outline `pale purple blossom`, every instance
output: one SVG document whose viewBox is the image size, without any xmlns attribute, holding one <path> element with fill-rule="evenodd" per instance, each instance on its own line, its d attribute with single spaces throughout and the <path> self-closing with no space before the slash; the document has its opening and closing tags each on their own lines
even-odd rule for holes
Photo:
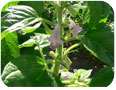
<svg viewBox="0 0 116 90">
<path fill-rule="evenodd" d="M 74 37 L 78 35 L 78 34 L 82 29 L 82 27 L 76 25 L 74 21 L 71 19 L 70 18 L 70 23 L 69 28 L 72 29 L 73 28 L 72 32 L 73 36 Z"/>
<path fill-rule="evenodd" d="M 65 80 L 68 80 L 69 72 L 61 72 L 61 78 Z"/>
<path fill-rule="evenodd" d="M 64 41 L 60 40 L 60 24 L 57 24 L 55 27 L 55 28 L 54 32 L 52 36 L 48 37 L 48 40 L 51 42 L 50 47 L 51 48 L 54 50 L 57 48 L 59 44 L 63 44 L 63 42 Z"/>
</svg>

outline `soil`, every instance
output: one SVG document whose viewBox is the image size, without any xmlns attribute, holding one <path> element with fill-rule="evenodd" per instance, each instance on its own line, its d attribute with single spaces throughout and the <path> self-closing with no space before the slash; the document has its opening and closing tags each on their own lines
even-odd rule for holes
<svg viewBox="0 0 116 90">
<path fill-rule="evenodd" d="M 70 66 L 69 71 L 71 71 L 72 73 L 73 69 L 86 69 L 87 70 L 92 69 L 93 70 L 90 77 L 93 77 L 96 73 L 97 72 L 105 66 L 105 64 L 95 57 L 88 52 L 84 52 L 80 51 L 77 56 L 73 56 L 75 55 L 73 53 L 69 55 L 69 57 L 72 61 L 72 65 Z"/>
<path fill-rule="evenodd" d="M 75 52 L 68 54 L 68 55 L 72 62 L 72 64 L 69 68 L 69 71 L 73 72 L 73 69 L 86 69 L 87 70 L 92 69 L 92 73 L 91 73 L 90 77 L 93 77 L 96 73 L 97 72 L 101 69 L 105 67 L 106 65 L 106 64 L 102 62 L 94 56 L 88 51 L 84 48 L 83 49 L 79 49 L 80 47 L 77 49 L 80 51 L 73 53 Z M 67 46 L 66 44 L 65 46 Z"/>
</svg>

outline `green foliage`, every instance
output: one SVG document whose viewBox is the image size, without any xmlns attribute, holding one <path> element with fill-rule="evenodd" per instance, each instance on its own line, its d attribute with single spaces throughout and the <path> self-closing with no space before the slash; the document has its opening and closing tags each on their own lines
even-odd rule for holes
<svg viewBox="0 0 116 90">
<path fill-rule="evenodd" d="M 41 72 L 45 69 L 45 64 L 44 59 L 43 61 L 40 57 L 32 55 L 23 55 L 21 56 L 16 58 L 8 63 L 5 67 L 2 74 L 2 79 L 7 86 L 34 86 L 32 85 L 36 84 L 36 79 L 41 76 Z"/>
<path fill-rule="evenodd" d="M 73 6 L 69 5 L 71 6 L 68 6 L 67 8 L 72 16 L 75 17 L 76 17 L 77 13 L 74 9 Z"/>
<path fill-rule="evenodd" d="M 1 57 L 2 65 L 1 63 L 2 78 L 3 82 L 8 86 L 12 87 L 21 86 L 25 87 L 29 86 L 32 87 L 36 86 L 43 87 L 57 87 L 61 86 L 72 87 L 89 87 L 87 86 L 96 87 L 101 87 L 108 86 L 112 81 L 114 76 L 114 72 L 113 68 L 114 64 L 114 22 L 113 17 L 114 13 L 110 5 L 102 1 L 66 1 L 61 1 L 63 2 L 57 1 L 45 1 L 47 2 L 39 1 L 11 1 L 4 6 L 1 13 L 2 18 L 1 19 Z M 74 69 L 72 73 L 67 69 L 61 69 L 66 67 L 69 68 L 72 62 L 68 56 L 70 53 L 74 53 L 78 49 L 86 49 L 92 53 L 96 57 L 104 63 L 107 64 L 106 67 L 97 72 L 93 78 L 90 77 L 92 70 L 78 69 Z M 54 28 L 59 22 L 60 28 L 60 36 L 57 35 L 55 36 L 62 40 L 64 44 L 59 44 L 56 46 L 58 42 L 54 41 L 50 44 L 47 38 L 51 36 L 54 32 Z M 82 27 L 81 32 L 76 37 L 72 37 L 72 27 L 77 30 L 77 26 Z M 50 46 L 59 47 L 55 51 L 51 51 Z M 70 25 L 70 19 L 74 20 L 74 24 Z M 68 43 L 72 46 L 67 47 Z M 76 50 L 70 51 L 76 47 Z M 61 73 L 59 75 L 59 69 Z"/>
<path fill-rule="evenodd" d="M 100 22 L 104 22 L 104 24 L 107 20 L 110 12 L 110 7 L 107 3 L 99 1 L 90 1 L 92 2 L 87 2 L 89 3 L 90 11 L 90 15 L 89 28 L 93 28 L 95 26 Z"/>
<path fill-rule="evenodd" d="M 91 87 L 106 87 L 110 85 L 113 80 L 114 76 L 114 72 L 113 67 L 109 66 L 110 67 L 106 67 L 102 69 L 98 72 L 96 74 L 93 78 L 90 84 Z"/>
<path fill-rule="evenodd" d="M 50 73 L 45 70 L 45 61 L 39 57 L 34 55 L 21 55 L 21 56 L 16 58 L 8 63 L 5 67 L 2 75 L 2 79 L 4 83 L 8 86 L 12 87 L 15 86 L 15 87 L 18 86 L 32 86 L 30 87 L 37 86 L 61 86 L 63 85 L 58 78 L 59 77 L 56 77 Z"/>
<path fill-rule="evenodd" d="M 39 78 L 37 84 L 38 82 L 38 86 L 45 87 L 58 87 L 61 86 L 59 87 L 64 86 L 61 82 L 59 78 L 59 77 L 54 76 L 51 72 L 44 71 L 41 73 L 43 73 Z"/>
<path fill-rule="evenodd" d="M 2 68 L 2 72 L 4 67 L 9 61 L 10 61 L 20 55 L 20 51 L 18 47 L 18 38 L 16 33 L 15 32 L 13 33 L 9 33 L 1 42 L 1 48 L 2 54 L 1 54 Z"/>
<path fill-rule="evenodd" d="M 6 35 L 10 32 L 13 32 L 18 30 L 22 31 L 25 30 L 25 32 L 28 31 L 28 32 L 32 32 L 33 30 L 30 31 L 26 29 L 28 28 L 30 29 L 34 28 L 34 29 L 40 26 L 40 23 L 33 26 L 30 27 L 32 28 L 29 28 L 29 24 L 30 25 L 34 25 L 33 24 L 38 22 L 39 20 L 39 18 L 37 12 L 32 8 L 28 6 L 20 5 L 18 6 L 11 6 L 6 9 L 8 12 L 9 10 L 9 13 L 2 17 L 2 31 L 5 30 L 9 31 L 8 32 L 4 31 L 6 33 L 2 34 L 2 40 L 4 36 L 5 37 L 4 35 Z"/>
<path fill-rule="evenodd" d="M 90 9 L 88 8 L 84 8 L 82 11 L 82 17 L 83 21 L 82 22 L 83 24 L 88 23 L 89 23 L 90 17 Z"/>
<path fill-rule="evenodd" d="M 94 55 L 99 58 L 99 59 L 105 63 L 109 64 L 107 65 L 112 65 L 113 67 L 114 61 L 114 35 L 112 31 L 110 30 L 112 29 L 103 25 L 102 27 L 99 27 L 93 30 L 88 31 L 85 35 L 82 40 L 83 45 Z"/>
<path fill-rule="evenodd" d="M 87 80 L 91 74 L 92 70 L 86 70 L 82 69 L 76 70 L 75 68 L 74 72 L 76 75 L 76 79 L 81 82 L 87 81 Z"/>
<path fill-rule="evenodd" d="M 91 74 L 92 70 L 78 69 L 79 70 L 75 69 L 74 68 L 74 73 L 67 71 L 61 71 L 61 75 L 62 83 L 63 83 L 67 86 L 70 87 L 74 87 L 72 86 L 76 87 L 80 87 L 83 86 L 87 87 L 90 82 L 91 79 L 89 77 Z"/>
<path fill-rule="evenodd" d="M 34 45 L 38 46 L 36 45 L 39 44 L 41 48 L 42 48 L 46 47 L 50 45 L 49 40 L 48 42 L 47 37 L 49 37 L 49 35 L 36 33 L 36 35 L 34 36 L 29 37 L 32 38 L 28 40 L 23 43 L 24 44 L 19 45 L 20 48 L 27 47 L 32 47 Z M 38 49 L 38 47 L 35 47 L 35 49 Z"/>
<path fill-rule="evenodd" d="M 19 5 L 26 5 L 32 7 L 33 7 L 33 9 L 37 12 L 40 17 L 41 17 L 44 10 L 44 2 L 42 1 L 28 1 L 28 4 L 27 1 L 21 1 L 20 0 Z"/>
</svg>

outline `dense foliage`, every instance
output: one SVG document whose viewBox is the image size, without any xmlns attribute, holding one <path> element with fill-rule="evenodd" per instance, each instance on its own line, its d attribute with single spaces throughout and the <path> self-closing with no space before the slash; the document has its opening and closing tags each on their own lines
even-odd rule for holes
<svg viewBox="0 0 116 90">
<path fill-rule="evenodd" d="M 114 13 L 110 5 L 102 1 L 43 1 L 13 1 L 6 4 L 3 8 L 1 12 L 1 69 L 2 79 L 5 84 L 12 87 L 19 86 L 28 86 L 35 87 L 39 86 L 56 87 L 104 87 L 110 85 L 113 79 L 114 75 L 114 29 L 113 25 L 114 21 Z M 78 53 L 74 51 L 79 49 L 79 48 L 87 50 L 98 59 L 105 64 L 104 68 L 99 71 L 91 78 L 90 77 L 92 69 L 88 70 L 82 69 L 75 69 L 71 73 L 68 68 L 72 63 L 68 55 L 71 53 Z M 73 44 L 67 48 L 65 44 L 69 42 Z"/>
</svg>

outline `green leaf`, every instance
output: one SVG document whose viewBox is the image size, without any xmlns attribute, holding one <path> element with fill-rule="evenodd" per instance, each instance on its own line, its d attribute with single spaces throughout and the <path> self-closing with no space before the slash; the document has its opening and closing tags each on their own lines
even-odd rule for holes
<svg viewBox="0 0 116 90">
<path fill-rule="evenodd" d="M 2 64 L 1 62 L 2 66 L 2 71 L 4 67 L 10 60 L 11 60 L 19 56 L 20 55 L 20 51 L 18 47 L 18 38 L 16 33 L 15 32 L 13 33 L 9 33 L 1 42 L 1 58 Z"/>
<path fill-rule="evenodd" d="M 2 9 L 2 12 L 6 11 L 7 8 L 11 6 L 15 6 L 18 5 L 19 1 L 10 1 L 12 2 L 8 2 Z"/>
<path fill-rule="evenodd" d="M 89 22 L 90 18 L 90 9 L 89 8 L 85 8 L 83 9 L 82 10 L 82 14 L 83 22 L 82 20 L 83 24 L 84 24 Z"/>
<path fill-rule="evenodd" d="M 45 69 L 45 64 L 44 60 L 37 56 L 33 55 L 20 55 L 22 56 L 18 57 L 10 62 L 6 65 L 3 72 L 2 77 L 3 82 L 8 86 L 12 86 L 10 87 L 16 86 L 14 87 L 19 86 L 39 86 L 43 87 L 44 85 L 44 87 L 63 86 L 63 85 L 60 80 L 59 77 L 54 76 L 54 75 L 46 70 Z"/>
<path fill-rule="evenodd" d="M 18 46 L 21 48 L 26 47 L 31 47 L 35 44 L 35 40 L 34 39 L 30 39 L 26 41 L 22 44 Z"/>
<path fill-rule="evenodd" d="M 1 34 L 1 40 L 7 36 L 9 32 L 7 31 L 3 31 Z"/>
<path fill-rule="evenodd" d="M 54 76 L 52 73 L 45 71 L 41 73 L 43 73 L 38 79 L 38 83 L 37 81 L 38 85 L 38 86 L 45 87 L 58 87 L 61 86 L 59 87 L 63 86 L 63 85 L 60 80 L 59 77 Z"/>
<path fill-rule="evenodd" d="M 114 76 L 114 72 L 112 67 L 110 66 L 108 67 L 106 67 L 102 69 L 98 72 L 97 72 L 93 78 L 92 79 L 90 85 L 92 87 L 105 87 L 109 85 L 110 85 L 113 80 Z"/>
<path fill-rule="evenodd" d="M 71 15 L 72 17 L 76 17 L 77 13 L 71 4 L 70 6 L 68 6 L 66 7 Z"/>
<path fill-rule="evenodd" d="M 50 35 L 40 34 L 41 33 L 36 33 L 36 35 L 35 36 L 31 36 L 31 39 L 28 40 L 23 43 L 24 44 L 19 45 L 20 48 L 27 47 L 31 47 L 36 44 L 38 43 L 42 49 L 43 48 L 46 47 L 50 45 L 49 40 L 48 42 L 47 37 L 51 36 Z M 38 49 L 38 47 L 35 47 L 35 49 Z"/>
<path fill-rule="evenodd" d="M 86 48 L 95 56 L 101 60 L 103 62 L 109 65 L 112 65 L 113 67 L 114 63 L 114 34 L 111 29 L 112 28 L 110 28 L 107 26 L 101 25 L 101 27 L 98 26 L 98 28 L 93 30 L 89 30 L 82 39 L 82 42 L 85 47 Z"/>
<path fill-rule="evenodd" d="M 9 62 L 5 67 L 2 74 L 2 79 L 4 83 L 8 86 L 36 86 L 36 79 L 41 76 L 41 75 L 45 68 L 45 64 L 44 60 L 37 56 L 31 55 L 23 55 L 21 56 L 20 56 Z"/>
<path fill-rule="evenodd" d="M 102 1 L 92 1 L 87 3 L 90 3 L 88 4 L 90 8 L 90 17 L 89 28 L 91 28 L 95 26 L 100 22 L 98 21 L 103 22 L 105 23 L 107 21 L 110 11 L 110 6 L 106 3 Z"/>
<path fill-rule="evenodd" d="M 44 2 L 42 1 L 20 1 L 20 3 L 18 4 L 22 5 L 26 5 L 31 7 L 37 12 L 40 17 L 41 17 L 44 10 Z"/>
<path fill-rule="evenodd" d="M 27 31 L 30 32 L 35 31 L 33 30 L 30 31 L 29 29 L 33 29 L 34 27 L 34 29 L 39 27 L 41 23 L 38 23 L 37 22 L 41 21 L 40 20 L 40 18 L 38 16 L 37 12 L 32 8 L 28 6 L 20 5 L 16 6 L 12 6 L 6 9 L 8 12 L 9 10 L 9 13 L 3 16 L 2 19 L 2 30 L 7 30 L 9 32 L 13 32 L 18 30 L 22 30 L 26 29 L 25 32 Z M 33 24 L 34 24 L 37 23 L 36 25 L 33 26 Z M 28 27 L 28 31 L 27 29 Z"/>
<path fill-rule="evenodd" d="M 76 70 L 75 68 L 74 72 L 76 75 L 76 79 L 80 81 L 84 81 L 84 80 L 88 79 L 91 74 L 92 70 L 91 69 L 89 70 L 82 69 Z"/>
<path fill-rule="evenodd" d="M 36 30 L 41 24 L 41 22 L 37 23 L 37 24 L 33 26 L 29 26 L 22 29 L 21 31 L 25 32 L 26 33 L 30 33 Z"/>
</svg>

